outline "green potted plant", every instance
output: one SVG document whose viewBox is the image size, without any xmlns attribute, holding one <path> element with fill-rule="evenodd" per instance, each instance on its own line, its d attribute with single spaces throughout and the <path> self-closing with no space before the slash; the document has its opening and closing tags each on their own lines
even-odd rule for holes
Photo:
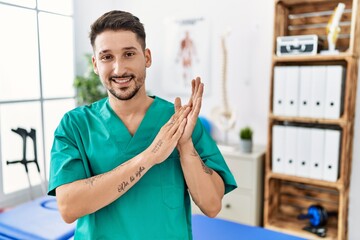
<svg viewBox="0 0 360 240">
<path fill-rule="evenodd" d="M 247 153 L 251 153 L 252 151 L 252 145 L 253 130 L 248 126 L 245 127 L 240 129 L 239 138 L 240 136 L 240 148 L 242 152 Z"/>
<path fill-rule="evenodd" d="M 76 96 L 77 104 L 80 105 L 90 104 L 107 96 L 107 93 L 98 76 L 93 70 L 92 61 L 91 57 L 92 58 L 91 54 L 85 54 L 85 57 L 87 61 L 87 68 L 83 76 L 76 76 L 76 77 L 73 84 L 76 90 Z"/>
</svg>

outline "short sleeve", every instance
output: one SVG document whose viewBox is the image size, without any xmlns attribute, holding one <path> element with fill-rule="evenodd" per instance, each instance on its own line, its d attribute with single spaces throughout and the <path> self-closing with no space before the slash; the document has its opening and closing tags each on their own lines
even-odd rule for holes
<svg viewBox="0 0 360 240">
<path fill-rule="evenodd" d="M 220 175 L 224 182 L 225 188 L 225 194 L 237 188 L 237 185 L 235 180 L 222 155 L 215 142 L 212 138 L 207 132 L 200 121 L 198 120 L 192 136 L 193 141 L 196 149 L 201 158 L 207 166 L 215 171 Z"/>
<path fill-rule="evenodd" d="M 54 138 L 53 145 L 51 151 L 50 172 L 48 194 L 55 196 L 55 190 L 58 186 L 78 180 L 86 178 L 86 173 L 80 150 L 79 149 L 78 139 L 77 135 L 79 135 L 75 125 L 71 120 L 69 115 L 67 113 L 61 121 L 54 134 Z"/>
</svg>

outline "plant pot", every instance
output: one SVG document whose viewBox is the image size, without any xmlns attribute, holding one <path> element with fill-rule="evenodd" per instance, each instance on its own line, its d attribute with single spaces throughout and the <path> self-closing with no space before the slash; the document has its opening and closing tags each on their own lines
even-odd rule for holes
<svg viewBox="0 0 360 240">
<path fill-rule="evenodd" d="M 245 153 L 251 153 L 252 151 L 252 140 L 248 140 L 240 139 L 240 150 Z"/>
</svg>

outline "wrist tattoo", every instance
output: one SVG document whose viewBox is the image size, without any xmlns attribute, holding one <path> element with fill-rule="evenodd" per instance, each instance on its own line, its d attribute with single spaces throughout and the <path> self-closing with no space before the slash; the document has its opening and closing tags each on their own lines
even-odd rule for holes
<svg viewBox="0 0 360 240">
<path fill-rule="evenodd" d="M 153 153 L 156 153 L 160 148 L 163 143 L 162 139 L 161 141 L 160 139 L 156 144 L 154 148 L 152 150 Z"/>
</svg>

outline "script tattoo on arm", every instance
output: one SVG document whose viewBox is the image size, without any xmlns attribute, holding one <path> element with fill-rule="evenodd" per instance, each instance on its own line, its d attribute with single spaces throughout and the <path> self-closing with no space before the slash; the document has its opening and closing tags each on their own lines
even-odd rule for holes
<svg viewBox="0 0 360 240">
<path fill-rule="evenodd" d="M 128 183 L 130 182 L 124 181 L 118 186 L 118 192 L 120 192 L 125 191 L 126 187 L 130 184 Z"/>
<path fill-rule="evenodd" d="M 94 176 L 87 179 L 86 179 L 84 183 L 90 187 L 92 187 L 97 180 L 110 173 L 111 172 L 110 170 L 110 172 L 108 172 Z M 130 162 L 126 162 L 122 164 L 119 166 L 123 166 L 129 163 Z M 113 171 L 115 171 L 119 168 L 116 168 L 112 170 Z"/>
<path fill-rule="evenodd" d="M 117 189 L 119 193 L 122 192 L 124 192 L 129 184 L 129 182 L 130 180 L 130 183 L 134 182 L 136 178 L 141 178 L 142 174 L 142 173 L 145 169 L 145 167 L 141 166 L 140 166 L 138 170 L 135 171 L 135 174 L 130 176 L 129 179 L 129 181 L 126 181 L 121 182 Z"/>
<path fill-rule="evenodd" d="M 163 143 L 162 139 L 161 141 L 160 139 L 156 144 L 154 148 L 152 150 L 153 153 L 156 153 L 160 148 Z"/>
<path fill-rule="evenodd" d="M 203 170 L 206 174 L 212 175 L 213 174 L 213 170 L 204 164 L 204 163 L 194 148 L 191 155 L 195 157 L 199 157 L 198 158 L 202 166 Z"/>
</svg>

